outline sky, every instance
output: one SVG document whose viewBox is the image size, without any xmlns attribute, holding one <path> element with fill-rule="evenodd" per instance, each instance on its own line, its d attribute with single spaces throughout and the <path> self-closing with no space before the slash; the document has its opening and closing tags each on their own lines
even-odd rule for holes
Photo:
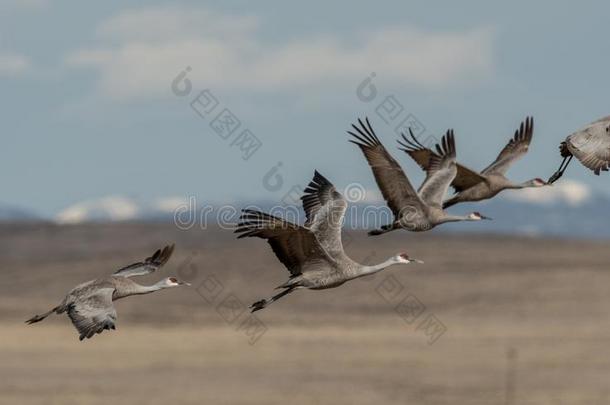
<svg viewBox="0 0 610 405">
<path fill-rule="evenodd" d="M 535 133 L 529 154 L 508 172 L 515 181 L 548 176 L 559 166 L 558 144 L 564 137 L 588 123 L 610 113 L 607 72 L 610 65 L 610 43 L 608 39 L 609 3 L 554 1 L 495 3 L 481 1 L 451 2 L 331 2 L 152 2 L 110 1 L 97 3 L 0 0 L 0 69 L 2 124 L 0 156 L 1 204 L 20 206 L 50 217 L 71 204 L 117 196 L 146 200 L 196 197 L 201 202 L 279 200 L 306 185 L 316 168 L 341 189 L 354 182 L 374 191 L 374 180 L 359 150 L 347 142 L 346 129 L 359 117 L 366 117 L 416 185 L 422 178 L 421 170 L 394 146 L 403 121 L 417 128 L 421 139 L 436 139 L 449 127 L 455 130 L 459 162 L 478 170 L 490 163 L 528 114 L 535 117 Z M 563 177 L 604 193 L 610 190 L 608 174 L 598 177 L 574 162 Z"/>
</svg>

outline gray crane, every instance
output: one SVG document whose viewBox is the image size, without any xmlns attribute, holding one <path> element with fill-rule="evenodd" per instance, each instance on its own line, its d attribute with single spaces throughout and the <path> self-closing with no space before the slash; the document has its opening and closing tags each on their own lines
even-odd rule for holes
<svg viewBox="0 0 610 405">
<path fill-rule="evenodd" d="M 606 116 L 569 135 L 559 146 L 560 153 L 563 158 L 562 162 L 558 170 L 549 178 L 548 182 L 552 184 L 562 176 L 568 165 L 574 156 L 586 167 L 593 171 L 595 175 L 599 175 L 601 170 L 608 171 L 610 164 L 610 116 Z"/>
<path fill-rule="evenodd" d="M 302 226 L 256 210 L 244 210 L 235 232 L 239 234 L 238 238 L 255 237 L 266 239 L 276 256 L 290 272 L 290 278 L 285 282 L 276 288 L 284 290 L 268 299 L 259 300 L 250 306 L 252 312 L 260 310 L 282 297 L 296 290 L 305 288 L 315 290 L 334 288 L 350 280 L 378 272 L 389 266 L 396 264 L 407 264 L 412 262 L 423 263 L 419 260 L 410 258 L 406 253 L 396 255 L 379 264 L 371 266 L 359 264 L 348 257 L 344 251 L 341 239 L 341 229 L 348 203 L 329 181 L 316 171 L 313 178 L 301 198 L 306 216 L 306 223 Z"/>
<path fill-rule="evenodd" d="M 520 183 L 514 183 L 504 175 L 511 165 L 527 153 L 533 134 L 534 122 L 532 117 L 527 117 L 497 157 L 490 165 L 479 173 L 456 162 L 457 173 L 451 184 L 457 194 L 443 202 L 443 208 L 447 208 L 455 204 L 463 202 L 479 201 L 491 198 L 504 190 L 545 186 L 549 184 L 540 178 L 536 178 Z M 398 141 L 401 150 L 405 152 L 424 169 L 435 152 L 419 143 L 409 128 L 411 139 L 402 134 L 402 140 Z"/>
<path fill-rule="evenodd" d="M 36 315 L 25 322 L 29 325 L 43 320 L 53 313 L 60 314 L 66 312 L 79 334 L 79 340 L 87 339 L 106 330 L 115 329 L 115 323 L 118 316 L 112 302 L 118 299 L 133 295 L 147 294 L 163 289 L 189 284 L 178 280 L 174 277 L 168 277 L 150 286 L 139 285 L 129 277 L 146 275 L 154 272 L 168 261 L 174 250 L 174 244 L 157 251 L 142 262 L 135 263 L 117 270 L 114 274 L 108 277 L 89 281 L 77 286 L 70 291 L 59 305 L 41 315 Z"/>
<path fill-rule="evenodd" d="M 449 130 L 436 147 L 437 153 L 430 155 L 426 164 L 422 166 L 426 172 L 426 177 L 417 193 L 399 165 L 383 146 L 366 118 L 366 125 L 362 120 L 358 119 L 359 126 L 352 124 L 353 131 L 347 131 L 353 137 L 350 141 L 358 146 L 362 151 L 372 170 L 378 186 L 382 194 L 394 216 L 393 222 L 378 229 L 370 231 L 368 235 L 378 235 L 398 229 L 405 229 L 411 231 L 427 231 L 440 224 L 461 221 L 478 221 L 489 218 L 477 212 L 473 212 L 465 216 L 450 215 L 443 211 L 442 201 L 447 189 L 457 174 L 455 144 L 453 130 Z"/>
</svg>

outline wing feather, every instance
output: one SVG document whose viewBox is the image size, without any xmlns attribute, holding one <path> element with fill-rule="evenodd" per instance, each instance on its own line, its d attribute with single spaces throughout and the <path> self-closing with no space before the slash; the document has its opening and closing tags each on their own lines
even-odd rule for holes
<svg viewBox="0 0 610 405">
<path fill-rule="evenodd" d="M 423 170 L 427 170 L 431 156 L 436 153 L 419 142 L 409 127 L 411 139 L 409 139 L 403 134 L 401 134 L 402 138 L 398 140 L 399 145 L 399 149 L 403 151 L 409 155 Z M 457 173 L 451 185 L 457 193 L 466 189 L 470 188 L 483 181 L 487 181 L 485 177 L 473 170 L 456 162 Z"/>
<path fill-rule="evenodd" d="M 400 218 L 402 212 L 405 208 L 412 209 L 423 210 L 423 203 L 400 166 L 381 143 L 371 126 L 368 118 L 365 118 L 366 124 L 360 119 L 358 119 L 358 125 L 352 124 L 353 131 L 347 131 L 354 139 L 348 140 L 357 145 L 362 151 L 372 170 L 378 186 L 386 202 L 396 218 Z"/>
<path fill-rule="evenodd" d="M 457 173 L 455 143 L 453 130 L 450 129 L 442 138 L 440 144 L 436 144 L 436 153 L 431 154 L 425 170 L 427 175 L 419 190 L 420 198 L 430 206 L 442 207 L 442 200 L 447 190 Z"/>
<path fill-rule="evenodd" d="M 504 175 L 512 164 L 519 159 L 524 156 L 527 152 L 533 136 L 534 124 L 533 117 L 527 117 L 525 121 L 521 122 L 520 128 L 516 130 L 514 136 L 509 141 L 499 154 L 495 161 L 482 171 L 483 175 L 492 174 L 497 174 Z"/>
<path fill-rule="evenodd" d="M 326 250 L 327 254 L 335 259 L 344 254 L 341 237 L 341 230 L 343 221 L 347 207 L 347 202 L 343 197 L 336 189 L 333 184 L 318 172 L 316 170 L 312 180 L 304 191 L 302 199 L 307 218 L 306 226 L 313 232 L 321 247 Z"/>
<path fill-rule="evenodd" d="M 76 298 L 68 307 L 67 312 L 74 326 L 79 333 L 79 340 L 91 338 L 94 334 L 98 334 L 106 330 L 115 329 L 115 324 L 117 317 L 116 311 L 112 302 L 112 295 L 115 290 L 112 286 L 105 288 L 96 288 L 90 294 Z"/>
<path fill-rule="evenodd" d="M 601 170 L 607 171 L 610 165 L 610 117 L 605 117 L 590 124 L 583 129 L 567 137 L 565 144 L 570 153 L 576 157 L 583 165 L 593 171 L 598 176 Z"/>
<path fill-rule="evenodd" d="M 243 210 L 235 232 L 239 234 L 238 238 L 255 237 L 266 239 L 275 254 L 288 270 L 292 277 L 302 274 L 305 267 L 312 264 L 330 260 L 319 244 L 311 231 L 303 227 L 277 217 L 255 210 Z"/>
<path fill-rule="evenodd" d="M 145 259 L 144 261 L 131 264 L 116 271 L 114 274 L 119 276 L 128 277 L 144 275 L 152 273 L 167 263 L 173 252 L 175 245 L 174 244 L 163 247 L 163 250 L 159 249 L 151 256 Z"/>
</svg>

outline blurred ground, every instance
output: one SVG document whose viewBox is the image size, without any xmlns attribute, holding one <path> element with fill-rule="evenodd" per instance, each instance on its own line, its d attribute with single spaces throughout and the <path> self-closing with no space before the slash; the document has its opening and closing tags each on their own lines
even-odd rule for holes
<svg viewBox="0 0 610 405">
<path fill-rule="evenodd" d="M 168 224 L 129 224 L 66 226 L 35 225 L 4 225 L 0 227 L 0 263 L 2 270 L 0 313 L 0 403 L 13 404 L 282 404 L 610 404 L 610 295 L 610 242 L 582 242 L 483 235 L 412 234 L 397 232 L 373 239 L 361 233 L 348 234 L 346 251 L 356 259 L 377 262 L 403 250 L 427 263 L 419 266 L 395 266 L 371 278 L 356 280 L 332 291 L 298 291 L 251 317 L 243 306 L 268 295 L 288 275 L 263 241 L 256 239 L 236 241 L 229 230 L 179 230 Z M 191 289 L 174 289 L 115 302 L 119 317 L 117 329 L 81 343 L 67 317 L 54 316 L 39 324 L 27 326 L 22 321 L 59 303 L 64 293 L 77 283 L 109 274 L 123 265 L 140 260 L 169 241 L 178 244 L 170 263 L 158 273 L 139 279 L 145 284 L 173 274 L 193 282 Z"/>
</svg>

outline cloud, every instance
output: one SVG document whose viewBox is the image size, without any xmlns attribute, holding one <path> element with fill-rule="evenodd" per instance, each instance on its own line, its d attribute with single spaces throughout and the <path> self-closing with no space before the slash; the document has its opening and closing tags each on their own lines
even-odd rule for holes
<svg viewBox="0 0 610 405">
<path fill-rule="evenodd" d="M 333 35 L 304 37 L 270 43 L 259 35 L 260 20 L 253 16 L 231 16 L 215 13 L 205 9 L 167 6 L 125 11 L 102 23 L 96 30 L 101 44 L 98 48 L 77 50 L 66 56 L 67 66 L 92 68 L 100 73 L 99 89 L 105 96 L 120 99 L 169 95 L 169 82 L 187 66 L 192 66 L 191 79 L 205 86 L 239 89 L 278 91 L 328 85 L 341 81 L 358 82 L 373 70 L 379 78 L 429 88 L 441 88 L 466 81 L 475 81 L 490 75 L 492 70 L 492 30 L 482 27 L 457 32 L 429 32 L 411 26 L 368 30 L 344 37 Z"/>
<path fill-rule="evenodd" d="M 30 62 L 25 56 L 13 53 L 0 53 L 0 77 L 5 76 L 7 77 L 20 75 L 25 72 L 30 68 Z"/>
<path fill-rule="evenodd" d="M 513 201 L 532 203 L 540 205 L 548 205 L 558 203 L 564 203 L 574 207 L 579 206 L 589 201 L 593 195 L 591 188 L 584 184 L 573 180 L 566 179 L 550 187 L 530 188 L 512 192 L 506 192 L 505 197 Z"/>
</svg>

